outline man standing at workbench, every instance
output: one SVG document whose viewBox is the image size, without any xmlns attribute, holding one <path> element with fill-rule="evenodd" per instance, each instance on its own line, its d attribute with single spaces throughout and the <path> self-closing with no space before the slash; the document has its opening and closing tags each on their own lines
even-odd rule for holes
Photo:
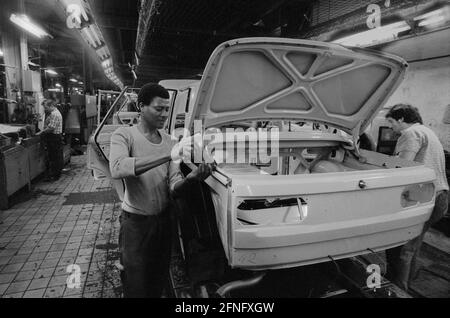
<svg viewBox="0 0 450 318">
<path fill-rule="evenodd" d="M 60 178 L 62 169 L 64 164 L 62 138 L 62 126 L 63 124 L 62 115 L 56 107 L 56 102 L 50 99 L 46 99 L 42 102 L 45 112 L 45 116 L 44 129 L 35 135 L 40 135 L 46 144 L 49 167 L 48 172 L 47 181 L 55 181 Z"/>
<path fill-rule="evenodd" d="M 179 165 L 172 162 L 182 159 L 183 153 L 191 153 L 191 144 L 187 142 L 176 143 L 171 137 L 162 130 L 169 111 L 169 92 L 163 87 L 156 84 L 146 84 L 140 90 L 137 101 L 141 111 L 141 119 L 138 125 L 120 128 L 115 131 L 111 137 L 110 168 L 112 178 L 124 180 L 125 190 L 120 221 L 119 245 L 123 269 L 121 275 L 124 297 L 129 298 L 160 297 L 168 276 L 171 248 L 172 225 L 170 221 L 170 193 L 177 195 L 181 191 L 194 180 L 203 180 L 210 175 L 211 167 L 206 164 L 201 164 L 184 178 L 179 169 Z"/>
</svg>

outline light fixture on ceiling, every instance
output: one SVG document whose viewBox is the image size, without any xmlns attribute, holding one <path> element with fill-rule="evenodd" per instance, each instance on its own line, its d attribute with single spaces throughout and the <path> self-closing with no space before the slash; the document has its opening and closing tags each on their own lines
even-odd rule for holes
<svg viewBox="0 0 450 318">
<path fill-rule="evenodd" d="M 366 31 L 355 34 L 332 41 L 334 43 L 335 43 L 347 46 L 361 46 L 359 47 L 369 46 L 390 41 L 397 39 L 400 32 L 402 32 L 412 29 L 405 21 L 398 22 L 387 25 Z"/>
<path fill-rule="evenodd" d="M 51 75 L 57 75 L 59 74 L 55 71 L 51 69 L 45 69 L 45 72 Z"/>
<path fill-rule="evenodd" d="M 112 66 L 112 59 L 110 58 L 107 59 L 102 62 L 102 65 L 105 70 L 106 69 L 111 66 Z"/>
<path fill-rule="evenodd" d="M 108 47 L 104 45 L 105 46 L 102 46 L 96 50 L 97 55 L 99 56 L 101 60 L 104 60 L 110 57 L 110 53 Z"/>
<path fill-rule="evenodd" d="M 265 25 L 264 21 L 261 19 L 256 22 L 254 24 L 253 22 L 253 26 L 260 27 L 264 27 Z"/>
<path fill-rule="evenodd" d="M 30 61 L 28 61 L 28 65 L 35 67 L 40 67 L 40 65 L 32 62 Z"/>
<path fill-rule="evenodd" d="M 77 81 L 75 78 L 71 78 L 68 80 L 74 83 L 78 83 L 78 79 Z"/>
<path fill-rule="evenodd" d="M 59 88 L 61 87 L 61 84 L 57 83 L 54 85 Z"/>
<path fill-rule="evenodd" d="M 0 48 L 0 56 L 3 56 L 4 54 L 2 50 Z"/>
<path fill-rule="evenodd" d="M 34 35 L 39 38 L 43 38 L 43 37 L 47 36 L 52 38 L 52 36 L 45 31 L 39 26 L 31 21 L 26 14 L 11 14 L 10 19 L 10 21 L 14 23 L 26 31 Z"/>
<path fill-rule="evenodd" d="M 77 29 L 83 39 L 89 46 L 95 50 L 103 67 L 106 76 L 110 80 L 113 74 L 115 77 L 113 64 L 110 52 L 100 29 L 95 21 L 90 5 L 88 1 L 72 0 L 62 0 L 58 2 L 63 6 L 67 18 L 66 22 L 68 27 Z M 117 84 L 121 89 L 124 85 L 119 79 Z"/>
<path fill-rule="evenodd" d="M 414 21 L 418 21 L 417 27 L 427 27 L 436 26 L 444 24 L 450 20 L 450 6 L 445 6 L 445 7 L 426 13 L 418 16 L 413 19 Z"/>
<path fill-rule="evenodd" d="M 102 45 L 102 42 L 93 25 L 89 26 L 87 26 L 80 30 L 82 36 L 88 43 L 90 45 L 95 49 Z"/>
</svg>

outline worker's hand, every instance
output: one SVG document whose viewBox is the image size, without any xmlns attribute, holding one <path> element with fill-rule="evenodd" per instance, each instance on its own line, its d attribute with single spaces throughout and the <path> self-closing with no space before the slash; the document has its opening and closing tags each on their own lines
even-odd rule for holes
<svg viewBox="0 0 450 318">
<path fill-rule="evenodd" d="M 203 153 L 203 145 L 202 136 L 199 134 L 197 134 L 192 137 L 191 137 L 193 142 L 192 143 L 193 147 L 192 148 L 192 152 L 191 161 L 194 163 L 200 163 L 204 162 Z"/>
<path fill-rule="evenodd" d="M 174 162 L 178 163 L 182 160 L 186 160 L 191 157 L 192 149 L 191 140 L 187 138 L 183 138 L 172 148 L 171 153 L 171 158 Z"/>
<path fill-rule="evenodd" d="M 210 164 L 203 163 L 201 164 L 186 177 L 196 179 L 200 181 L 202 181 L 204 180 L 211 175 L 212 169 L 212 165 Z"/>
<path fill-rule="evenodd" d="M 196 135 L 188 137 L 182 138 L 173 148 L 171 154 L 172 160 L 176 162 L 182 160 L 187 163 L 193 162 L 195 163 L 199 163 L 203 162 L 203 149 L 202 142 L 201 138 L 202 138 L 200 134 L 196 134 Z"/>
</svg>

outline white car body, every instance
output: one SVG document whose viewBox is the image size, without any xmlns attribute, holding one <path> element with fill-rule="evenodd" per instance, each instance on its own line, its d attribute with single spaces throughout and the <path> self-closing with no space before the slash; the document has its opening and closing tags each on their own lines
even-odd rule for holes
<svg viewBox="0 0 450 318">
<path fill-rule="evenodd" d="M 293 121 L 318 124 L 338 129 L 340 133 L 305 129 L 283 130 L 279 133 L 279 156 L 271 157 L 270 165 L 261 165 L 249 162 L 241 163 L 220 163 L 206 182 L 210 189 L 218 231 L 229 265 L 234 268 L 257 270 L 287 268 L 355 256 L 398 246 L 419 235 L 434 206 L 434 171 L 418 163 L 403 160 L 375 152 L 358 149 L 357 139 L 402 80 L 406 69 L 406 62 L 395 56 L 356 49 L 350 49 L 334 44 L 300 40 L 273 38 L 249 38 L 229 41 L 218 46 L 209 59 L 201 81 L 189 83 L 196 95 L 184 117 L 186 130 L 192 131 L 195 120 L 200 120 L 205 131 L 214 127 L 218 130 L 244 122 L 268 121 L 272 122 Z M 247 148 L 237 132 L 237 141 L 227 145 L 234 149 Z M 173 115 L 168 124 L 169 131 L 175 130 Z M 103 145 L 114 128 L 108 128 Z M 169 83 L 165 82 L 167 89 L 179 89 Z M 207 146 L 214 149 L 214 142 Z"/>
</svg>

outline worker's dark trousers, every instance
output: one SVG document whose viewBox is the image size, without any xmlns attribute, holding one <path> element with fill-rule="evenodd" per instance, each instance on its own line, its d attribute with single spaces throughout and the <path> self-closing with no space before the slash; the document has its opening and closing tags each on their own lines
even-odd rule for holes
<svg viewBox="0 0 450 318">
<path fill-rule="evenodd" d="M 172 228 L 170 219 L 169 210 L 167 210 L 157 216 L 144 216 L 123 211 L 120 218 L 119 246 L 121 254 L 121 263 L 124 267 L 121 274 L 124 298 L 160 298 L 164 287 L 168 277 L 171 252 L 171 242 Z"/>
<path fill-rule="evenodd" d="M 49 133 L 45 135 L 48 156 L 49 172 L 49 177 L 56 178 L 56 179 L 60 177 L 62 169 L 64 164 L 63 153 L 62 138 L 61 134 L 55 134 Z"/>
<path fill-rule="evenodd" d="M 448 208 L 448 191 L 438 191 L 436 195 L 435 205 L 429 220 L 425 223 L 421 234 L 404 245 L 386 250 L 386 257 L 388 268 L 388 277 L 401 288 L 407 291 L 409 287 L 409 283 L 415 278 L 418 270 L 416 262 L 422 243 L 425 234 L 431 226 L 440 220 L 445 214 Z"/>
</svg>

